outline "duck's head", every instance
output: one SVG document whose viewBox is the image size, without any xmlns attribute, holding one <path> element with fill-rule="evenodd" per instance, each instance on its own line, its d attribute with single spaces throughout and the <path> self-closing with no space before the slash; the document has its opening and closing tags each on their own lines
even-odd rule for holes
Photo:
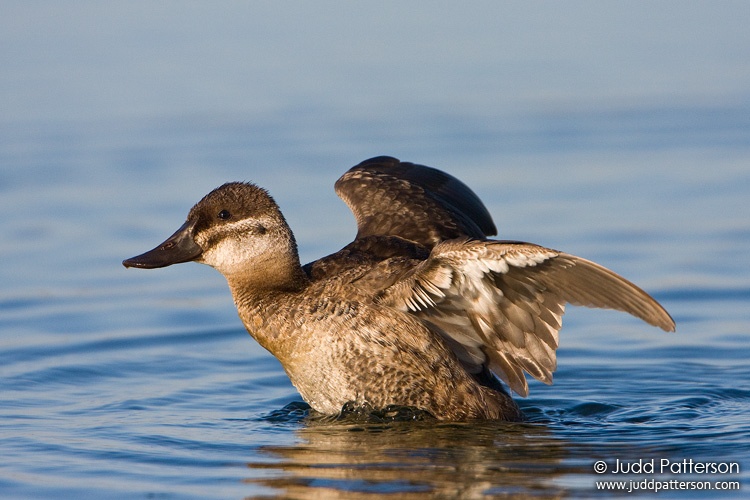
<svg viewBox="0 0 750 500">
<path fill-rule="evenodd" d="M 149 268 L 158 268 L 189 261 L 199 262 L 212 266 L 228 278 L 252 275 L 259 279 L 272 279 L 275 274 L 287 274 L 280 269 L 289 266 L 300 268 L 295 240 L 277 204 L 265 190 L 253 184 L 235 182 L 225 184 L 209 193 L 190 210 L 186 222 L 171 236 L 157 247 L 147 252 L 123 261 L 124 267 Z"/>
</svg>

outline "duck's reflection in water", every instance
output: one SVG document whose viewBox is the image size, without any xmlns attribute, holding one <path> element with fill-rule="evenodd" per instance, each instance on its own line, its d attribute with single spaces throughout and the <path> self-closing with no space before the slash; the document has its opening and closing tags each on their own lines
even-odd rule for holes
<svg viewBox="0 0 750 500">
<path fill-rule="evenodd" d="M 566 496 L 565 489 L 553 480 L 559 476 L 573 472 L 570 465 L 565 466 L 561 463 L 567 452 L 564 442 L 551 436 L 543 425 L 494 422 L 443 423 L 417 415 L 414 421 L 388 421 L 358 418 L 338 420 L 308 418 L 297 432 L 301 442 L 292 446 L 265 446 L 259 453 L 279 461 L 247 464 L 252 469 L 266 469 L 266 477 L 246 480 L 277 490 L 279 496 L 284 498 L 371 499 L 389 496 L 400 499 L 421 498 L 465 498 L 518 497 L 559 498 Z"/>
</svg>

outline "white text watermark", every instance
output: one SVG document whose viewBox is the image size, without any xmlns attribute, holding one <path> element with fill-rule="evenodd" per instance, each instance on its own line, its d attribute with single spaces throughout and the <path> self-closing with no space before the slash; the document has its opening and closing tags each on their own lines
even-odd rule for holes
<svg viewBox="0 0 750 500">
<path fill-rule="evenodd" d="M 593 471 L 597 474 L 601 474 L 625 476 L 648 476 L 644 477 L 612 480 L 598 480 L 595 485 L 598 490 L 622 491 L 629 493 L 640 491 L 656 492 L 666 490 L 740 490 L 740 482 L 729 480 L 729 475 L 735 475 L 740 473 L 740 462 L 722 461 L 699 461 L 691 459 L 676 460 L 665 458 L 650 458 L 633 460 L 598 460 L 593 465 Z M 710 480 L 699 480 L 709 478 L 704 476 L 710 476 Z M 673 476 L 682 476 L 677 479 Z"/>
<path fill-rule="evenodd" d="M 633 461 L 627 461 L 616 459 L 613 463 L 601 460 L 594 463 L 594 471 L 598 474 L 608 473 L 613 474 L 738 474 L 740 470 L 739 462 L 703 462 L 686 459 L 679 461 L 664 458 L 658 459 L 652 458 L 650 459 L 640 459 Z"/>
</svg>

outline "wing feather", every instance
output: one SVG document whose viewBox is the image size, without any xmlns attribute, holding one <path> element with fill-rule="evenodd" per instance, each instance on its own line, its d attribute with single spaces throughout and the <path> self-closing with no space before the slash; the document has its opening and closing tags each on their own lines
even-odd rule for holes
<svg viewBox="0 0 750 500">
<path fill-rule="evenodd" d="M 551 383 L 556 364 L 556 352 L 565 304 L 614 309 L 626 312 L 667 331 L 674 331 L 674 322 L 664 308 L 644 291 L 612 271 L 585 259 L 528 243 L 458 239 L 439 243 L 432 250 L 430 256 L 379 293 L 376 300 L 417 315 L 443 335 L 470 372 L 478 374 L 486 365 L 518 394 L 527 396 L 528 388 L 524 372 L 545 383 Z"/>
<path fill-rule="evenodd" d="M 358 229 L 357 239 L 372 236 L 397 236 L 431 248 L 441 241 L 461 237 L 482 238 L 496 234 L 497 230 L 488 211 L 477 195 L 467 186 L 456 178 L 436 169 L 383 156 L 367 160 L 352 168 L 339 178 L 335 185 L 336 192 L 349 206 L 356 218 Z"/>
</svg>

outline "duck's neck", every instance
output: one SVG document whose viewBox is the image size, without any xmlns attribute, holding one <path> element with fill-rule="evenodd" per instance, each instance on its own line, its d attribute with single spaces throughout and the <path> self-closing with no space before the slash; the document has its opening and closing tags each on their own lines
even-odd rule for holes
<svg viewBox="0 0 750 500">
<path fill-rule="evenodd" d="M 224 273 L 236 303 L 246 306 L 252 306 L 254 302 L 265 301 L 268 296 L 277 293 L 294 293 L 302 291 L 309 283 L 309 278 L 303 271 L 296 253 L 282 254 L 257 258 L 245 269 L 230 274 Z"/>
<path fill-rule="evenodd" d="M 266 261 L 254 262 L 252 268 L 242 272 L 225 275 L 240 317 L 251 335 L 264 347 L 279 357 L 274 346 L 274 341 L 283 328 L 278 324 L 279 312 L 283 313 L 284 305 L 294 301 L 292 297 L 303 292 L 310 282 L 308 276 L 304 273 L 297 256 L 293 255 L 278 255 Z"/>
</svg>

